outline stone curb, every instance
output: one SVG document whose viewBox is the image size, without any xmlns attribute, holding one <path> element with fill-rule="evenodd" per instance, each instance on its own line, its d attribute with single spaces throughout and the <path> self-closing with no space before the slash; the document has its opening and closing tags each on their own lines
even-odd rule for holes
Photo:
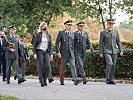
<svg viewBox="0 0 133 100">
<path fill-rule="evenodd" d="M 113 80 L 117 83 L 128 84 L 133 84 L 133 80 L 129 80 L 121 79 L 122 80 L 116 79 L 118 80 Z M 100 79 L 94 78 L 87 78 L 88 81 L 93 82 L 105 82 L 105 79 L 103 78 L 98 78 Z M 26 76 L 27 79 L 38 79 L 38 77 L 37 76 L 29 75 L 31 76 Z M 54 80 L 59 80 L 59 78 L 58 77 L 54 77 Z M 72 78 L 65 78 L 65 80 L 72 80 Z"/>
</svg>

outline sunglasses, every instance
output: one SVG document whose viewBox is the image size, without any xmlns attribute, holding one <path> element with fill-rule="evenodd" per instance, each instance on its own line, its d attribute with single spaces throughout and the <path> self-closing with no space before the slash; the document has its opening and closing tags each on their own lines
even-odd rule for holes
<svg viewBox="0 0 133 100">
<path fill-rule="evenodd" d="M 83 27 L 83 25 L 78 25 L 79 27 Z"/>
<path fill-rule="evenodd" d="M 114 23 L 107 23 L 110 25 L 116 24 Z"/>
<path fill-rule="evenodd" d="M 72 24 L 67 24 L 68 26 L 72 26 Z"/>
</svg>

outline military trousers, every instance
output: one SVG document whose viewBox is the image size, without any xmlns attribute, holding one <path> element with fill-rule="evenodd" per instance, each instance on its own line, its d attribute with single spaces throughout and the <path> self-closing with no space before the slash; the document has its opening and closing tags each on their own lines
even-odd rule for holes
<svg viewBox="0 0 133 100">
<path fill-rule="evenodd" d="M 115 54 L 104 54 L 106 65 L 106 80 L 109 79 L 107 80 L 113 81 L 114 77 L 115 69 L 116 65 L 117 55 Z"/>
<path fill-rule="evenodd" d="M 77 79 L 77 73 L 75 65 L 75 58 L 73 57 L 62 57 L 61 61 L 62 59 L 62 62 L 60 68 L 60 82 L 64 82 L 64 78 L 66 66 L 68 59 L 69 61 L 70 67 L 72 76 L 75 82 Z"/>
<path fill-rule="evenodd" d="M 7 59 L 6 62 L 7 66 L 7 70 L 6 74 L 7 76 L 7 80 L 10 80 L 11 74 L 11 67 L 13 66 L 15 68 L 15 72 L 18 78 L 19 81 L 22 77 L 19 67 L 18 63 L 18 59 Z"/>
<path fill-rule="evenodd" d="M 77 70 L 78 69 L 80 74 L 83 79 L 86 79 L 86 77 L 83 65 L 83 58 L 81 57 L 76 57 L 77 66 Z"/>
<path fill-rule="evenodd" d="M 26 66 L 27 62 L 26 59 L 23 59 L 22 62 L 22 77 L 25 78 Z"/>
</svg>

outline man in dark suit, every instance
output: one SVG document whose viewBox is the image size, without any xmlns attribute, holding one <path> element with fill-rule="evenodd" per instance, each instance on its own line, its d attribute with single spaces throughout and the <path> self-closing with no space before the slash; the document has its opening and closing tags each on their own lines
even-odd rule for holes
<svg viewBox="0 0 133 100">
<path fill-rule="evenodd" d="M 78 69 L 83 79 L 83 84 L 86 84 L 87 80 L 86 82 L 86 77 L 85 72 L 83 66 L 83 61 L 82 61 L 85 55 L 86 51 L 86 46 L 91 49 L 92 52 L 93 50 L 93 48 L 89 39 L 87 32 L 86 33 L 83 29 L 85 23 L 82 21 L 80 22 L 79 22 L 75 25 L 77 25 L 77 29 L 78 29 L 74 34 L 74 39 L 75 37 L 74 42 L 74 51 L 76 60 L 78 65 Z"/>
<path fill-rule="evenodd" d="M 119 37 L 118 31 L 114 30 L 113 27 L 114 23 L 114 19 L 108 19 L 107 22 L 107 29 L 105 29 L 105 30 L 101 32 L 100 36 L 99 47 L 100 56 L 101 58 L 105 58 L 106 64 L 106 83 L 109 84 L 115 84 L 114 80 L 113 82 L 114 78 L 114 75 L 115 71 L 116 63 L 118 51 L 119 48 L 119 52 L 121 56 L 123 55 L 123 51 L 121 43 Z"/>
<path fill-rule="evenodd" d="M 77 74 L 75 64 L 74 48 L 74 33 L 72 31 L 72 23 L 73 21 L 71 20 L 69 20 L 64 23 L 66 29 L 58 32 L 58 35 L 56 39 L 56 49 L 57 57 L 60 58 L 62 63 L 61 62 L 60 71 L 60 80 L 61 84 L 59 85 L 64 85 L 64 77 L 66 65 L 67 61 L 69 60 L 71 71 L 74 82 L 74 85 L 78 85 L 79 83 L 78 79 L 77 78 Z"/>
<path fill-rule="evenodd" d="M 3 81 L 6 81 L 6 63 L 5 54 L 5 50 L 3 48 L 3 42 L 5 35 L 5 33 L 4 32 L 0 32 L 0 68 L 2 65 L 3 75 Z"/>
<path fill-rule="evenodd" d="M 18 55 L 18 43 L 19 41 L 16 35 L 15 36 L 16 28 L 14 26 L 10 26 L 9 29 L 9 34 L 7 35 L 7 39 L 4 43 L 4 44 L 6 47 L 5 46 L 6 54 L 6 58 L 7 62 L 6 60 L 7 64 L 7 84 L 10 84 L 11 70 L 11 66 L 13 65 L 15 69 L 15 73 L 17 74 L 18 80 L 18 84 L 20 84 L 25 81 L 22 77 L 22 76 L 19 69 L 18 60 L 19 56 Z"/>
</svg>

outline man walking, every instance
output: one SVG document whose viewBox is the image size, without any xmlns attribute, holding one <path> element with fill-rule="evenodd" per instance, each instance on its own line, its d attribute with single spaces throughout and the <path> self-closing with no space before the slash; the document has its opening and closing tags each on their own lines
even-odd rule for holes
<svg viewBox="0 0 133 100">
<path fill-rule="evenodd" d="M 22 68 L 22 78 L 25 79 L 25 75 L 26 69 L 27 60 L 29 60 L 29 57 L 27 49 L 27 45 L 24 41 L 25 36 L 24 35 L 20 35 L 19 44 L 19 57 L 20 61 L 19 59 L 20 63 L 23 63 L 21 64 Z"/>
<path fill-rule="evenodd" d="M 121 56 L 123 55 L 123 51 L 122 46 L 120 41 L 118 32 L 117 31 L 113 29 L 114 21 L 114 19 L 108 19 L 107 22 L 107 29 L 105 29 L 105 30 L 101 32 L 100 37 L 99 48 L 100 56 L 101 58 L 105 58 L 106 64 L 106 83 L 109 84 L 115 84 L 114 80 L 114 76 L 116 64 L 118 50 L 119 48 L 119 52 Z"/>
<path fill-rule="evenodd" d="M 79 83 L 79 82 L 77 78 L 77 74 L 75 64 L 74 48 L 74 33 L 72 31 L 72 23 L 73 21 L 71 20 L 69 20 L 64 23 L 66 29 L 58 32 L 58 35 L 56 39 L 56 49 L 57 57 L 60 58 L 62 63 L 61 62 L 60 71 L 60 82 L 61 84 L 59 85 L 64 85 L 64 77 L 66 65 L 67 61 L 69 60 L 71 71 L 74 82 L 74 85 L 78 85 Z"/>
<path fill-rule="evenodd" d="M 11 70 L 11 66 L 13 65 L 15 69 L 15 73 L 17 74 L 18 80 L 18 84 L 20 84 L 25 81 L 22 77 L 22 76 L 19 69 L 18 62 L 18 56 L 19 58 L 18 53 L 18 43 L 19 41 L 16 35 L 15 36 L 16 28 L 14 26 L 10 26 L 9 29 L 9 35 L 8 33 L 7 38 L 4 45 L 6 46 L 5 50 L 6 48 L 6 58 L 7 62 L 6 60 L 7 64 L 7 84 L 10 84 Z"/>
<path fill-rule="evenodd" d="M 86 84 L 87 80 L 86 82 L 86 77 L 83 65 L 83 61 L 86 51 L 86 46 L 91 49 L 92 52 L 93 50 L 93 48 L 89 39 L 87 32 L 86 32 L 83 30 L 84 26 L 85 23 L 82 21 L 80 22 L 79 22 L 75 25 L 77 25 L 77 30 L 74 34 L 74 39 L 75 37 L 74 42 L 74 51 L 76 60 L 78 65 L 78 69 L 80 74 L 83 79 L 83 84 Z"/>
</svg>

